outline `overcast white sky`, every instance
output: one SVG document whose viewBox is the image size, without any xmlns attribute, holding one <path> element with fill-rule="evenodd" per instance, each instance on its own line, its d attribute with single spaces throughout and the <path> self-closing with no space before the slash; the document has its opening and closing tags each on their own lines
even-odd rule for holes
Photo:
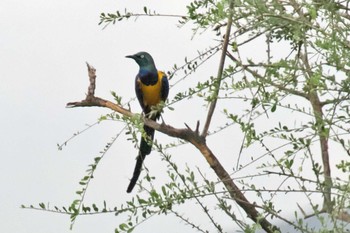
<svg viewBox="0 0 350 233">
<path fill-rule="evenodd" d="M 143 18 L 137 21 L 132 20 L 111 25 L 104 30 L 98 25 L 100 13 L 125 9 L 141 13 L 145 5 L 154 10 L 169 14 L 185 14 L 185 1 L 114 1 L 100 0 L 78 1 L 30 0 L 26 1 L 14 0 L 0 0 L 0 68 L 1 72 L 0 99 L 1 110 L 0 119 L 0 159 L 0 232 L 32 233 L 93 232 L 111 232 L 125 219 L 111 214 L 79 217 L 74 227 L 73 231 L 69 231 L 69 216 L 20 209 L 20 204 L 35 205 L 41 202 L 59 206 L 68 206 L 76 196 L 75 191 L 79 189 L 78 181 L 83 177 L 88 166 L 104 147 L 119 131 L 123 125 L 116 122 L 104 122 L 71 141 L 62 151 L 58 151 L 56 144 L 63 142 L 76 132 L 85 128 L 87 124 L 92 124 L 102 115 L 110 112 L 106 109 L 94 108 L 65 109 L 66 102 L 84 99 L 88 83 L 85 60 L 97 68 L 97 96 L 112 99 L 109 91 L 114 91 L 126 101 L 134 97 L 134 78 L 138 68 L 136 64 L 124 56 L 145 50 L 152 54 L 159 69 L 167 71 L 176 63 L 181 65 L 185 56 L 196 55 L 196 51 L 204 49 L 209 43 L 213 44 L 213 38 L 210 31 L 204 36 L 191 39 L 192 34 L 190 26 L 177 28 L 177 18 Z M 124 135 L 112 148 L 100 164 L 86 197 L 86 202 L 101 204 L 105 199 L 110 207 L 120 204 L 131 198 L 125 191 L 131 176 L 137 151 Z M 206 111 L 200 105 L 197 112 L 191 100 L 176 106 L 176 111 L 164 113 L 164 119 L 177 127 L 182 127 L 184 122 L 194 126 L 197 119 L 204 120 L 200 111 Z M 183 232 L 191 229 L 174 218 L 162 216 L 149 220 L 134 232 Z M 189 146 L 185 146 L 176 151 L 176 160 L 183 164 L 188 163 L 209 170 L 208 166 L 196 150 Z M 155 152 L 147 158 L 146 165 L 160 181 L 165 174 L 165 166 Z M 229 137 L 220 137 L 221 144 L 213 147 L 218 155 L 231 150 L 233 155 L 239 150 L 240 140 L 232 141 L 233 135 Z M 197 72 L 198 77 L 215 75 L 217 60 L 213 59 L 213 69 Z M 178 90 L 185 90 L 188 83 L 176 85 L 170 92 L 171 99 Z M 222 162 L 231 170 L 235 157 L 222 157 Z M 173 140 L 156 133 L 157 140 L 169 141 Z M 140 112 L 139 104 L 135 102 L 131 105 L 133 111 Z M 258 56 L 256 47 L 251 50 Z M 232 225 L 228 222 L 227 229 L 232 229 Z M 207 220 L 203 218 L 204 227 Z"/>
</svg>

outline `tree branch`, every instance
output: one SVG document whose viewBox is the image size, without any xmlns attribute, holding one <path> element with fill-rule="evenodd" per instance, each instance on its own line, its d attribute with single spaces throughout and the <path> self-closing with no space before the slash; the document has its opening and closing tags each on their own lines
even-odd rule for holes
<svg viewBox="0 0 350 233">
<path fill-rule="evenodd" d="M 317 91 L 317 86 L 310 81 L 314 75 L 311 67 L 309 63 L 308 52 L 306 44 L 304 42 L 304 53 L 300 55 L 300 59 L 305 68 L 306 73 L 305 78 L 309 77 L 308 78 L 309 83 L 308 86 L 308 99 L 312 107 L 314 114 L 316 128 L 316 132 L 320 140 L 320 144 L 322 161 L 323 166 L 324 186 L 323 188 L 325 193 L 323 196 L 324 200 L 322 209 L 327 211 L 330 214 L 333 210 L 333 204 L 331 198 L 331 190 L 333 185 L 332 182 L 330 164 L 328 147 L 328 143 L 329 133 L 326 128 L 324 116 L 322 108 L 323 108 L 323 105 L 319 98 Z"/>
<path fill-rule="evenodd" d="M 213 94 L 213 99 L 211 103 L 210 104 L 209 109 L 204 127 L 201 135 L 204 137 L 207 135 L 211 121 L 214 111 L 216 107 L 217 99 L 219 93 L 222 77 L 225 62 L 226 54 L 228 46 L 230 35 L 232 24 L 232 22 L 234 2 L 233 0 L 230 1 L 229 9 L 229 13 L 228 20 L 226 28 L 226 31 L 222 48 L 222 52 L 219 65 L 217 77 L 217 83 L 215 86 L 216 88 Z"/>
<path fill-rule="evenodd" d="M 230 176 L 213 153 L 207 145 L 205 139 L 205 135 L 200 135 L 198 131 L 198 121 L 196 126 L 196 130 L 194 131 L 188 127 L 186 128 L 178 129 L 164 123 L 160 124 L 148 118 L 142 118 L 144 124 L 152 128 L 169 136 L 179 138 L 188 141 L 200 151 L 216 174 L 223 183 L 231 196 L 237 203 L 255 223 L 259 223 L 265 231 L 271 233 L 279 229 L 266 220 L 266 218 L 262 217 L 256 209 L 254 204 L 250 203 L 233 181 Z M 67 107 L 103 107 L 108 108 L 121 114 L 128 117 L 132 117 L 136 115 L 120 106 L 107 100 L 94 96 L 94 91 L 96 80 L 96 69 L 91 66 L 87 63 L 90 82 L 87 95 L 85 99 L 81 101 L 67 103 Z"/>
</svg>

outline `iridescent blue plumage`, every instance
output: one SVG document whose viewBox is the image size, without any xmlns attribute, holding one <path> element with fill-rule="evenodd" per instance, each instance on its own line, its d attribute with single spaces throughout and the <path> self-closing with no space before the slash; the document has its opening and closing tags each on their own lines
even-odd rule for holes
<svg viewBox="0 0 350 233">
<path fill-rule="evenodd" d="M 165 101 L 167 98 L 169 90 L 169 84 L 165 73 L 158 71 L 156 67 L 153 59 L 149 53 L 145 52 L 140 52 L 136 54 L 128 56 L 126 57 L 134 59 L 140 68 L 135 80 L 135 89 L 136 95 L 146 117 L 148 117 L 153 120 L 157 120 L 160 116 L 160 113 L 154 115 L 150 115 L 151 107 L 158 105 L 161 101 Z M 136 183 L 141 171 L 142 165 L 146 155 L 150 154 L 152 147 L 152 143 L 154 135 L 154 129 L 144 125 L 144 130 L 148 138 L 141 137 L 140 148 L 139 153 L 132 178 L 128 187 L 127 192 L 131 192 Z"/>
</svg>

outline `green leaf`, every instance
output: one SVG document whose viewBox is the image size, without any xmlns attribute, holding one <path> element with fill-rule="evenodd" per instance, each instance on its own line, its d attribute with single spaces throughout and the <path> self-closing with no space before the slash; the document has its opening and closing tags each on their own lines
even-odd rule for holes
<svg viewBox="0 0 350 233">
<path fill-rule="evenodd" d="M 147 201 L 141 198 L 138 199 L 139 204 L 143 205 L 141 204 L 147 204 Z"/>
<path fill-rule="evenodd" d="M 43 203 L 39 203 L 39 205 L 42 209 L 46 209 L 45 204 Z"/>
<path fill-rule="evenodd" d="M 129 228 L 127 224 L 123 223 L 119 225 L 119 228 L 123 231 L 125 231 Z"/>
<path fill-rule="evenodd" d="M 275 112 L 277 107 L 277 102 L 272 106 L 271 111 L 271 112 Z"/>
<path fill-rule="evenodd" d="M 92 206 L 95 212 L 98 212 L 99 210 L 97 206 L 95 205 L 97 204 L 93 204 Z"/>
<path fill-rule="evenodd" d="M 162 192 L 165 197 L 166 195 L 166 190 L 165 186 L 162 186 Z"/>
<path fill-rule="evenodd" d="M 316 19 L 317 15 L 317 12 L 315 8 L 310 6 L 309 5 L 308 10 L 309 14 L 312 20 Z"/>
</svg>

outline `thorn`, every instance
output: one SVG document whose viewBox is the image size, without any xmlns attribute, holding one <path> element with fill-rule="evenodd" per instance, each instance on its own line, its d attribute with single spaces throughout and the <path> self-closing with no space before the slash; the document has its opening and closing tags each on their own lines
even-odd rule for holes
<svg viewBox="0 0 350 233">
<path fill-rule="evenodd" d="M 307 216 L 305 212 L 299 204 L 297 202 L 297 205 L 299 209 L 304 216 L 305 218 Z"/>
<path fill-rule="evenodd" d="M 192 129 L 185 123 L 184 123 L 187 128 L 188 129 L 192 131 Z"/>
<path fill-rule="evenodd" d="M 165 123 L 164 119 L 162 115 L 160 115 L 160 117 L 162 121 L 162 123 L 160 124 L 165 125 Z"/>
<path fill-rule="evenodd" d="M 196 131 L 195 129 L 196 134 L 199 134 L 199 130 L 200 122 L 198 119 L 196 126 Z"/>
</svg>

